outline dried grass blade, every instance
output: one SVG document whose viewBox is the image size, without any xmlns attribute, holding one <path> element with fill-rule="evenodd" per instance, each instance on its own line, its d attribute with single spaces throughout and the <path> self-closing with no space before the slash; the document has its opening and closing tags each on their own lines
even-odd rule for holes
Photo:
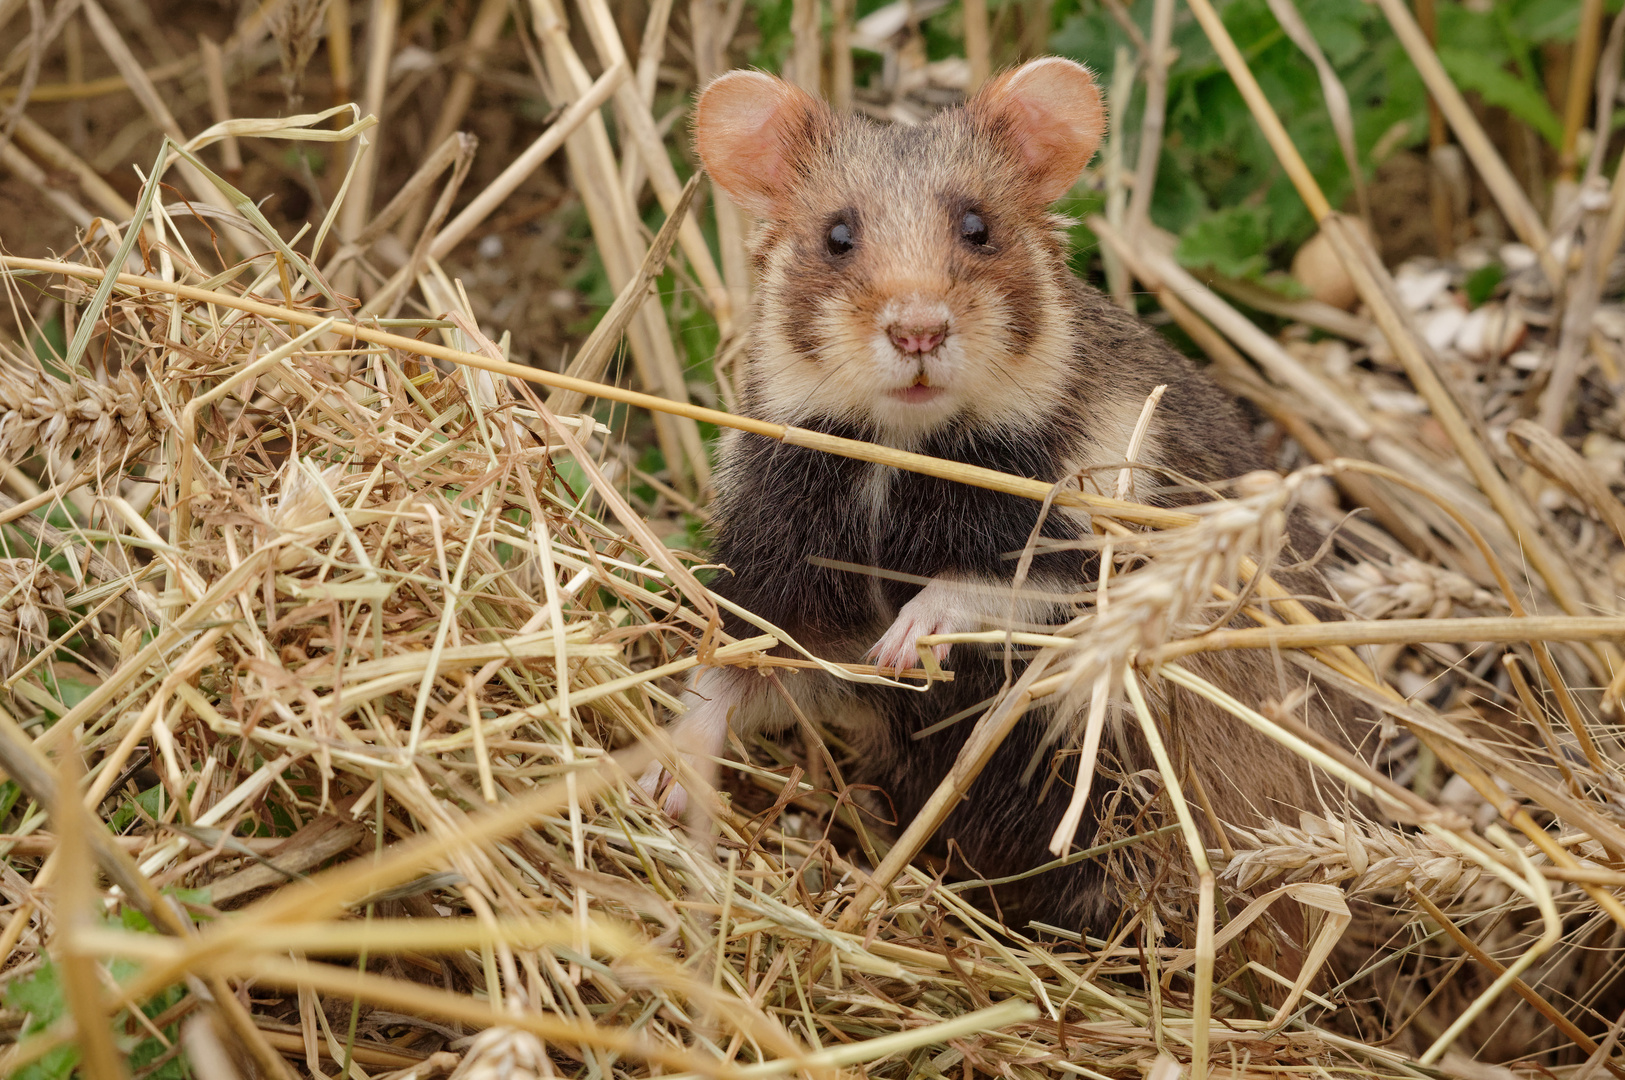
<svg viewBox="0 0 1625 1080">
<path fill-rule="evenodd" d="M 56 806 L 59 836 L 73 830 L 129 901 L 154 925 L 175 933 L 180 926 L 165 902 L 144 875 L 140 874 L 129 855 L 113 841 L 113 837 L 100 827 L 87 827 L 82 811 L 63 814 L 57 802 L 56 792 L 63 783 L 58 773 L 45 759 L 38 740 L 31 741 L 9 713 L 0 707 L 0 768 L 40 806 Z M 39 888 L 50 876 L 42 869 L 36 876 L 34 885 Z"/>
<path fill-rule="evenodd" d="M 741 1070 L 689 1051 L 670 1049 L 640 1037 L 627 1029 L 598 1024 L 589 1017 L 578 1020 L 530 1010 L 516 1012 L 480 999 L 401 979 L 359 972 L 353 968 L 258 956 L 250 967 L 238 968 L 231 953 L 204 960 L 210 970 L 254 978 L 258 983 L 292 989 L 309 987 L 343 999 L 358 999 L 430 1016 L 454 1019 L 483 1027 L 510 1027 L 530 1032 L 548 1041 L 612 1051 L 663 1066 L 677 1073 L 689 1073 L 726 1080 L 744 1075 Z"/>
<path fill-rule="evenodd" d="M 706 295 L 724 340 L 732 335 L 737 314 L 731 310 L 731 300 L 697 221 L 676 210 L 683 188 L 642 92 L 641 80 L 643 59 L 640 55 L 639 79 L 621 83 L 615 94 L 616 112 L 623 140 L 631 142 L 664 210 L 679 217 L 680 242 L 696 279 Z M 582 0 L 586 25 L 604 67 L 628 61 L 613 17 L 604 0 Z"/>
<path fill-rule="evenodd" d="M 1503 477 L 1438 374 L 1434 358 L 1411 327 L 1393 293 L 1392 284 L 1366 239 L 1335 214 L 1208 0 L 1188 1 L 1282 164 L 1368 305 L 1417 389 L 1448 434 L 1455 449 L 1562 607 L 1574 615 L 1584 609 L 1581 591 L 1571 570 L 1545 539 L 1525 500 Z M 1450 94 L 1463 111 L 1466 107 L 1431 52 L 1411 16 L 1399 0 L 1378 0 L 1442 105 Z M 1514 184 L 1514 196 L 1528 212 L 1526 226 L 1539 231 L 1529 244 L 1545 253 L 1545 231 Z M 1475 161 L 1488 180 L 1495 165 L 1506 171 L 1490 148 L 1491 161 Z M 1428 72 L 1434 69 L 1444 87 L 1437 87 Z M 1482 136 L 1469 114 L 1467 121 Z"/>
<path fill-rule="evenodd" d="M 673 245 L 683 224 L 703 173 L 697 170 L 683 188 L 675 204 L 647 252 L 636 276 L 617 296 L 610 308 L 600 320 L 567 369 L 566 374 L 573 378 L 598 381 L 607 367 L 615 346 L 642 305 L 649 299 L 651 286 L 663 272 Z M 547 397 L 547 407 L 556 414 L 567 415 L 579 412 L 587 397 L 579 391 L 556 389 Z"/>
<path fill-rule="evenodd" d="M 1625 542 L 1625 506 L 1611 491 L 1596 469 L 1565 442 L 1545 427 L 1521 418 L 1511 423 L 1507 433 L 1507 444 L 1519 458 L 1583 503 L 1614 528 Z"/>
<path fill-rule="evenodd" d="M 618 291 L 633 279 L 645 252 L 642 225 L 635 208 L 625 196 L 623 176 L 603 117 L 594 114 L 565 143 L 576 191 L 584 205 L 611 287 Z M 644 305 L 628 327 L 629 350 L 643 386 L 678 401 L 689 397 L 683 369 L 663 305 Z M 562 101 L 588 91 L 591 81 L 584 63 L 576 50 L 563 17 L 561 0 L 533 0 L 531 6 L 536 35 L 541 44 L 552 98 Z M 659 414 L 653 418 L 656 435 L 677 489 L 695 495 L 709 483 L 710 461 L 696 424 L 685 418 Z M 624 58 L 613 67 L 630 72 Z"/>
<path fill-rule="evenodd" d="M 390 66 L 395 48 L 400 12 L 399 0 L 371 0 L 367 22 L 365 83 L 360 101 L 360 112 L 375 117 L 383 115 Z M 341 233 L 347 239 L 359 235 L 370 218 L 377 173 L 378 151 L 373 151 L 367 139 L 356 141 L 352 154 L 357 176 L 353 188 L 343 205 L 340 218 Z"/>
<path fill-rule="evenodd" d="M 1079 755 L 1078 778 L 1071 798 L 1061 820 L 1052 837 L 1048 849 L 1052 855 L 1061 856 L 1071 847 L 1076 838 L 1093 784 L 1101 738 L 1104 730 L 1111 684 L 1109 671 L 1102 670 L 1090 693 L 1090 704 Z"/>
<path fill-rule="evenodd" d="M 970 67 L 970 79 L 965 90 L 973 95 L 990 76 L 992 71 L 987 0 L 966 0 L 962 3 L 966 54 Z M 841 100 L 842 86 L 838 77 L 832 98 L 839 108 L 849 106 L 850 96 L 851 61 L 849 52 L 846 61 L 846 77 L 848 84 L 844 89 L 847 98 Z M 836 26 L 840 29 L 848 10 L 839 0 L 834 3 Z M 832 47 L 846 48 L 845 34 L 841 33 L 838 38 L 832 34 Z M 837 55 L 836 67 L 841 66 Z"/>
<path fill-rule="evenodd" d="M 1125 689 L 1162 780 L 1164 794 L 1172 805 L 1199 881 L 1199 894 L 1191 1062 L 1192 1080 L 1205 1080 L 1208 1067 L 1208 1046 L 1213 987 L 1212 980 L 1216 949 L 1214 937 L 1214 875 L 1175 770 L 1142 691 L 1131 660 L 1123 669 L 1122 677 Z"/>
<path fill-rule="evenodd" d="M 19 117 L 14 135 L 16 142 L 42 158 L 54 168 L 71 173 L 83 192 L 105 213 L 118 220 L 128 220 L 136 214 L 134 208 L 91 166 L 42 126 L 25 114 Z"/>
<path fill-rule="evenodd" d="M 1189 524 L 1196 520 L 1190 513 L 1122 501 L 1077 491 L 1054 493 L 1053 485 L 958 462 L 798 428 L 791 428 L 653 395 L 570 377 L 355 324 L 337 323 L 331 329 L 353 339 L 488 371 L 532 383 L 566 388 L 640 407 L 704 421 L 861 460 L 875 462 L 1041 501 L 1052 497 L 1056 505 L 1082 507 L 1122 521 L 1164 527 Z M 316 326 L 321 316 L 221 292 L 134 275 L 116 275 L 116 284 L 224 306 L 301 326 Z M 0 266 L 22 271 L 40 271 L 95 280 L 107 279 L 103 270 L 78 264 L 0 256 Z"/>
<path fill-rule="evenodd" d="M 1137 255 L 1157 281 L 1166 285 L 1257 361 L 1270 375 L 1299 393 L 1332 423 L 1352 437 L 1363 442 L 1372 438 L 1375 432 L 1370 422 L 1346 398 L 1291 356 L 1283 347 L 1177 264 L 1156 242 L 1135 245 Z M 1131 244 L 1100 216 L 1091 216 L 1085 224 L 1120 252 Z"/>
<path fill-rule="evenodd" d="M 331 273 L 337 260 L 351 250 L 365 250 L 404 215 L 416 208 L 426 199 L 435 179 L 449 167 L 472 157 L 474 146 L 472 137 L 459 133 L 454 133 L 439 142 L 385 206 L 351 243 L 334 255 L 333 260 L 323 268 L 325 273 Z"/>
<path fill-rule="evenodd" d="M 1522 848 L 1497 826 L 1492 826 L 1485 832 L 1515 859 L 1524 875 L 1528 893 L 1536 903 L 1542 917 L 1543 933 L 1468 1006 L 1418 1059 L 1421 1064 L 1430 1065 L 1438 1061 L 1455 1041 L 1492 1002 L 1541 956 L 1558 943 L 1562 936 L 1562 925 L 1548 885 L 1535 869 Z"/>
<path fill-rule="evenodd" d="M 1550 249 L 1550 237 L 1534 208 L 1496 150 L 1466 102 L 1446 72 L 1403 0 L 1376 0 L 1426 85 L 1430 95 L 1439 106 L 1514 231 L 1523 242 L 1536 251 L 1543 269 L 1554 289 L 1561 288 L 1565 275 Z M 1206 6 L 1207 0 L 1194 0 L 1193 4 Z"/>
<path fill-rule="evenodd" d="M 1287 625 L 1217 629 L 1196 637 L 1169 642 L 1151 654 L 1154 663 L 1202 652 L 1239 648 L 1299 648 L 1427 642 L 1476 643 L 1511 643 L 1541 641 L 1610 641 L 1625 638 L 1625 617 L 1535 616 L 1504 616 L 1429 619 L 1353 620 L 1301 625 Z"/>
<path fill-rule="evenodd" d="M 1547 541 L 1524 497 L 1506 480 L 1436 370 L 1434 358 L 1409 325 L 1392 294 L 1391 285 L 1366 241 L 1338 215 L 1332 215 L 1322 222 L 1322 228 L 1374 312 L 1377 320 L 1417 389 L 1450 438 L 1452 445 L 1560 606 L 1573 615 L 1587 610 L 1580 588 L 1571 569 Z"/>
<path fill-rule="evenodd" d="M 1406 881 L 1405 892 L 1477 963 L 1498 976 L 1507 970 L 1505 966 L 1477 946 L 1448 915 L 1411 882 Z M 1515 978 L 1510 985 L 1512 989 L 1576 1045 L 1589 1054 L 1595 1054 L 1600 1046 L 1558 1010 L 1538 994 L 1522 978 Z M 1625 1069 L 1611 1060 L 1601 1063 L 1615 1075 L 1625 1080 Z"/>
<path fill-rule="evenodd" d="M 230 120 L 233 116 L 226 82 L 222 51 L 217 43 L 205 34 L 198 34 L 198 40 L 210 110 L 216 124 Z M 237 174 L 242 168 L 241 150 L 235 138 L 227 138 L 221 148 L 223 167 L 228 174 Z"/>
<path fill-rule="evenodd" d="M 1146 97 L 1140 132 L 1140 142 L 1134 177 L 1134 186 L 1127 210 L 1125 229 L 1129 235 L 1139 237 L 1149 225 L 1149 212 L 1163 145 L 1168 69 L 1172 62 L 1171 39 L 1174 17 L 1174 0 L 1156 0 L 1152 9 L 1151 38 L 1144 55 Z M 1127 108 L 1126 97 L 1121 106 Z"/>
<path fill-rule="evenodd" d="M 74 1022 L 82 1063 L 92 1080 L 115 1080 L 129 1075 L 113 1043 L 110 1022 L 97 975 L 97 958 L 82 942 L 82 932 L 95 924 L 97 903 L 89 836 L 101 827 L 88 819 L 78 798 L 77 785 L 79 760 L 76 749 L 63 756 L 66 769 L 59 770 L 50 799 L 60 841 L 55 860 L 60 869 L 53 897 L 52 915 L 56 924 L 63 997 Z"/>
<path fill-rule="evenodd" d="M 923 848 L 1026 711 L 1031 701 L 1030 692 L 1057 654 L 1048 649 L 1031 661 L 1022 675 L 979 720 L 950 769 L 878 867 L 850 901 L 836 925 L 837 932 L 852 933 L 868 916 L 870 907 Z"/>
<path fill-rule="evenodd" d="M 466 36 L 460 43 L 461 61 L 442 100 L 440 110 L 425 145 L 435 146 L 452 139 L 467 113 L 477 84 L 477 72 L 499 39 L 510 12 L 510 5 L 503 0 L 482 0 L 471 21 Z M 414 241 L 422 222 L 421 216 L 408 216 L 399 232 L 404 242 Z"/>
<path fill-rule="evenodd" d="M 80 0 L 81 7 L 94 33 L 134 94 L 154 123 L 174 145 L 184 144 L 186 139 L 175 118 L 164 103 L 155 86 L 134 56 L 118 31 L 96 0 Z M 230 209 L 207 180 L 187 163 L 180 168 L 196 198 L 222 210 Z M 227 230 L 227 237 L 244 257 L 256 254 L 237 230 Z"/>
<path fill-rule="evenodd" d="M 1603 0 L 1582 0 L 1574 50 L 1571 57 L 1564 103 L 1562 138 L 1559 148 L 1559 162 L 1562 180 L 1572 182 L 1576 171 L 1578 134 L 1585 121 L 1592 93 L 1592 76 L 1596 72 L 1604 8 Z"/>
<path fill-rule="evenodd" d="M 19 150 L 13 141 L 0 139 L 0 165 L 33 188 L 67 218 L 79 230 L 88 230 L 93 220 L 91 213 L 70 194 L 51 183 L 46 172 L 30 158 Z"/>
<path fill-rule="evenodd" d="M 1369 199 L 1355 143 L 1354 124 L 1348 94 L 1335 70 L 1325 56 L 1292 0 L 1268 0 L 1269 7 L 1288 36 L 1309 59 L 1316 69 L 1328 113 L 1353 186 L 1360 218 L 1369 226 L 1371 219 Z"/>
<path fill-rule="evenodd" d="M 604 72 L 531 145 L 512 162 L 454 218 L 437 232 L 427 249 L 430 259 L 443 259 L 493 212 L 513 191 L 560 147 L 573 132 L 606 102 L 629 72 L 625 65 L 617 65 Z M 370 298 L 362 310 L 363 314 L 386 310 L 397 296 L 409 286 L 413 276 L 410 266 L 400 269 Z"/>
<path fill-rule="evenodd" d="M 117 280 L 113 276 L 103 275 L 84 310 L 78 314 L 79 321 L 64 356 L 66 367 L 72 370 L 79 369 L 90 340 L 105 309 Z M 142 189 L 133 214 L 132 223 L 109 262 L 111 267 L 122 267 L 127 264 L 140 236 L 141 226 L 149 214 L 158 189 L 158 180 L 171 145 L 166 139 Z"/>
</svg>

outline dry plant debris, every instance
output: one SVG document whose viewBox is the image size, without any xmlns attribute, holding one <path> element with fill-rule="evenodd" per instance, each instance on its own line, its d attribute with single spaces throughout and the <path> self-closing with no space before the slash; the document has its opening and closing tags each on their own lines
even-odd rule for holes
<svg viewBox="0 0 1625 1080">
<path fill-rule="evenodd" d="M 1388 720 L 1382 761 L 1354 762 L 1303 737 L 1287 701 L 1225 702 L 1321 766 L 1326 805 L 1204 850 L 1193 823 L 1202 793 L 1172 768 L 1120 778 L 1120 811 L 1074 847 L 1153 887 L 1103 935 L 1001 923 L 969 882 L 917 861 L 918 828 L 888 847 L 814 744 L 738 746 L 729 791 L 692 830 L 659 813 L 628 781 L 656 751 L 677 678 L 700 661 L 772 667 L 773 627 L 742 643 L 718 637 L 698 555 L 666 545 L 708 475 L 700 425 L 744 422 L 690 402 L 670 308 L 645 299 L 670 254 L 719 329 L 716 400 L 730 403 L 749 276 L 740 220 L 717 206 L 714 253 L 668 153 L 683 126 L 649 104 L 674 64 L 694 83 L 729 66 L 739 4 L 651 2 L 633 29 L 601 0 L 530 3 L 512 31 L 554 111 L 534 141 L 486 174 L 457 133 L 509 6 L 477 4 L 438 120 L 410 174 L 385 179 L 376 154 L 350 153 L 337 193 L 302 230 L 278 231 L 229 175 L 311 141 L 389 148 L 386 75 L 409 79 L 435 59 L 398 43 L 395 6 L 376 5 L 361 72 L 349 71 L 349 4 L 269 3 L 195 57 L 176 57 L 145 3 L 27 5 L 30 50 L 1 59 L 0 163 L 82 233 L 69 258 L 13 250 L 0 257 L 14 335 L 0 341 L 0 768 L 4 768 L 0 943 L 6 1075 L 125 1075 L 588 1076 L 1170 1077 L 1298 1072 L 1394 1076 L 1617 1075 L 1625 849 L 1619 734 L 1625 418 L 1617 403 L 1625 324 L 1612 271 L 1625 221 L 1625 192 L 1590 171 L 1550 225 L 1535 215 L 1400 4 L 1380 1 L 1515 235 L 1386 271 L 1362 231 L 1327 205 L 1206 0 L 1190 4 L 1299 187 L 1359 311 L 1191 277 L 1130 195 L 1151 190 L 1157 153 L 1094 177 L 1117 196 L 1096 224 L 1110 272 L 1140 279 L 1281 437 L 1288 478 L 1249 477 L 1229 499 L 1176 513 L 1087 494 L 1114 572 L 1075 624 L 1022 638 L 1039 658 L 981 728 L 984 743 L 1032 699 L 1117 689 L 1107 721 L 1160 730 L 1153 708 L 1166 681 L 1211 693 L 1185 658 L 1220 648 L 1263 648 L 1380 707 Z M 558 156 L 620 300 L 564 376 L 523 364 L 447 258 Z M 831 96 L 891 122 L 912 122 L 991 70 L 986 4 L 965 2 L 966 60 L 927 64 L 916 4 L 886 4 L 858 19 L 838 1 L 828 42 L 802 2 L 792 76 L 816 89 L 827 44 Z M 64 33 L 75 56 L 94 38 L 161 149 L 124 196 L 30 114 L 53 94 L 36 58 Z M 1264 576 L 1287 509 L 1302 502 L 1343 538 L 1335 580 L 1352 618 L 1321 623 Z M 233 114 L 225 74 L 280 62 L 275 91 L 293 105 L 324 35 L 335 92 L 362 105 L 258 121 Z M 1043 485 L 782 428 L 761 433 L 1043 498 Z M 165 103 L 187 69 L 200 69 L 213 123 L 188 140 Z M 1140 65 L 1153 89 L 1163 74 L 1171 0 L 1162 0 Z M 1623 22 L 1597 64 L 1600 101 L 1615 98 Z M 604 383 L 622 334 L 641 393 Z M 665 453 L 660 476 L 626 448 L 633 422 Z M 850 49 L 883 54 L 883 78 L 854 88 Z M 671 224 L 650 242 L 637 211 L 646 186 Z M 1288 321 L 1272 338 L 1230 301 Z M 0 2 L 0 27 L 22 24 L 24 4 Z M 1221 630 L 1239 604 L 1261 625 Z M 1291 2 L 1270 5 L 1301 44 Z M 1141 129 L 1162 131 L 1154 92 Z M 587 399 L 645 410 L 583 412 Z"/>
</svg>

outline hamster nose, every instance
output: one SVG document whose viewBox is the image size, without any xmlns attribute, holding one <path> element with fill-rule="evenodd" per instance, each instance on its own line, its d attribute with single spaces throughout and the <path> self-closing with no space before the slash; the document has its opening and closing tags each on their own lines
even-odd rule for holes
<svg viewBox="0 0 1625 1080">
<path fill-rule="evenodd" d="M 925 354 L 931 351 L 943 342 L 949 333 L 947 323 L 940 323 L 933 326 L 920 326 L 892 325 L 887 331 L 891 341 L 903 353 Z"/>
</svg>

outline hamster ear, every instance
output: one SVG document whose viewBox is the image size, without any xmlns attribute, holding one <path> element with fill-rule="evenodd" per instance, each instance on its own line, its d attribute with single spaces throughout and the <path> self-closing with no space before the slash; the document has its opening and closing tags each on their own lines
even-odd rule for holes
<svg viewBox="0 0 1625 1080">
<path fill-rule="evenodd" d="M 817 142 L 833 123 L 833 115 L 823 102 L 804 91 L 772 76 L 752 71 L 732 71 L 710 82 L 698 101 L 694 122 L 695 148 L 713 181 L 747 211 L 758 217 L 769 217 L 782 205 L 796 184 L 796 160 Z"/>
<path fill-rule="evenodd" d="M 1096 151 L 1105 129 L 1105 109 L 1090 70 L 1064 58 L 1049 57 L 1034 60 L 1003 74 L 986 85 L 967 106 L 975 122 L 986 125 L 1014 140 L 1037 191 L 1045 206 L 1060 198 L 1070 189 Z"/>
</svg>

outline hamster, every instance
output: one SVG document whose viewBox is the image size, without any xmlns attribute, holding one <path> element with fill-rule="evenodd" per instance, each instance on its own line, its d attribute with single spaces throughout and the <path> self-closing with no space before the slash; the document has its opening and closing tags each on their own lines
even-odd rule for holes
<svg viewBox="0 0 1625 1080">
<path fill-rule="evenodd" d="M 836 113 L 808 93 L 763 73 L 736 70 L 713 81 L 699 99 L 694 125 L 697 151 L 714 183 L 760 222 L 752 247 L 758 287 L 740 404 L 747 415 L 1058 483 L 1123 459 L 1145 398 L 1160 383 L 1167 387 L 1139 450 L 1133 497 L 1167 505 L 1180 497 L 1157 486 L 1158 471 L 1215 483 L 1267 466 L 1235 402 L 1146 326 L 1070 273 L 1064 220 L 1049 212 L 1086 168 L 1103 134 L 1105 110 L 1088 69 L 1061 58 L 1041 58 L 997 77 L 964 105 L 915 126 L 886 126 Z M 921 635 L 1061 624 L 1078 613 L 1063 598 L 1091 587 L 1097 561 L 1084 544 L 1037 554 L 1021 592 L 1011 591 L 1016 559 L 1041 519 L 1038 502 L 729 431 L 716 472 L 716 590 L 825 658 L 902 670 L 916 665 Z M 816 671 L 781 671 L 778 680 L 802 712 L 848 732 L 858 753 L 851 769 L 906 825 L 949 770 L 983 703 L 1007 684 L 1003 647 L 935 646 L 954 678 L 925 692 L 846 682 Z M 1052 859 L 1046 849 L 1076 780 L 1076 757 L 1044 744 L 1052 717 L 1037 707 L 1013 731 L 935 838 L 982 878 L 1015 875 Z M 1199 698 L 1170 689 L 1168 717 L 1221 818 L 1245 824 L 1310 806 L 1311 781 L 1301 760 Z M 696 764 L 722 753 L 727 732 L 785 728 L 796 718 L 779 690 L 754 670 L 707 668 L 691 682 L 673 739 Z M 1081 929 L 1111 924 L 1118 901 L 1100 864 L 1085 861 L 1039 875 L 999 899 L 1025 916 Z M 1269 664 L 1230 655 L 1227 681 L 1252 699 L 1288 695 Z M 1084 514 L 1049 512 L 1038 534 L 1056 542 L 1089 537 Z M 680 813 L 686 796 L 655 766 L 641 781 Z M 1096 783 L 1077 843 L 1090 844 L 1108 785 Z M 1123 727 L 1130 769 L 1150 766 L 1136 732 Z M 1028 767 L 1039 753 L 1057 755 L 1056 769 Z M 758 632 L 737 618 L 725 629 L 742 636 Z M 971 718 L 918 734 L 967 711 Z"/>
</svg>

